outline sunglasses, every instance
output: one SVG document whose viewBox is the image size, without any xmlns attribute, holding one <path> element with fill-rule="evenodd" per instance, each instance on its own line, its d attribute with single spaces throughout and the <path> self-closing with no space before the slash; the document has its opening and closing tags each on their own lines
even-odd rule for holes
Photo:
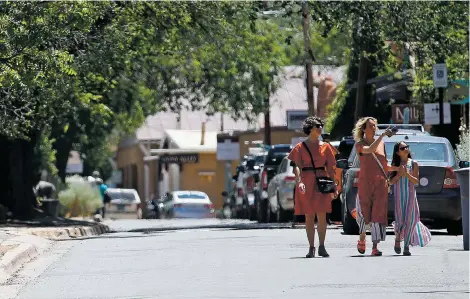
<svg viewBox="0 0 470 299">
<path fill-rule="evenodd" d="M 399 150 L 402 151 L 409 149 L 409 146 L 402 146 L 404 147 L 400 147 Z"/>
<path fill-rule="evenodd" d="M 323 125 L 321 124 L 316 124 L 315 127 L 318 128 L 323 128 Z"/>
</svg>

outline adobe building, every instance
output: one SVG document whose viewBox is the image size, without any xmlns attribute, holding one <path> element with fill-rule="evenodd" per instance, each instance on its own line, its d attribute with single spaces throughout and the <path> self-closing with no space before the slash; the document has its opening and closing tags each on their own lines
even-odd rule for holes
<svg viewBox="0 0 470 299">
<path fill-rule="evenodd" d="M 222 206 L 222 199 L 220 195 L 225 185 L 225 161 L 217 161 L 217 135 L 222 133 L 236 135 L 239 141 L 241 158 L 247 152 L 249 147 L 253 147 L 253 143 L 264 139 L 264 115 L 260 115 L 254 122 L 250 123 L 244 120 L 235 121 L 230 116 L 217 113 L 209 118 L 204 111 L 181 111 L 181 113 L 161 112 L 147 118 L 144 124 L 133 135 L 123 139 L 120 143 L 116 155 L 116 164 L 121 173 L 121 183 L 119 187 L 136 189 L 142 200 L 148 199 L 153 196 L 158 197 L 163 195 L 167 192 L 178 190 L 198 190 L 206 192 L 211 198 L 217 210 Z M 288 128 L 288 123 L 296 120 L 298 124 L 300 119 L 288 119 L 288 111 L 299 111 L 306 114 L 307 109 L 304 67 L 300 66 L 285 67 L 281 85 L 270 99 L 271 136 L 272 144 L 287 143 L 292 143 L 294 139 L 304 135 L 301 131 Z M 336 68 L 329 66 L 314 66 L 314 71 L 333 77 L 338 86 L 345 76 L 345 67 Z M 231 161 L 233 172 L 240 161 Z M 292 118 L 303 116 L 292 114 Z"/>
</svg>

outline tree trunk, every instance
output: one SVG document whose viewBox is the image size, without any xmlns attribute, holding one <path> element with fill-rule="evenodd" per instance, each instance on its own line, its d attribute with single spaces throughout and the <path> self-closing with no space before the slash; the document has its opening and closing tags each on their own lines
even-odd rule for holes
<svg viewBox="0 0 470 299">
<path fill-rule="evenodd" d="M 58 175 L 61 180 L 65 183 L 67 163 L 69 158 L 70 152 L 73 147 L 74 138 L 76 127 L 72 124 L 70 124 L 69 128 L 66 134 L 55 132 L 52 133 L 52 137 L 57 139 L 56 140 L 53 145 L 54 150 L 56 150 L 56 167 L 58 171 Z"/>
<path fill-rule="evenodd" d="M 14 202 L 11 196 L 11 186 L 10 163 L 10 147 L 11 143 L 6 136 L 0 135 L 0 165 L 2 165 L 2 171 L 0 171 L 0 204 L 6 207 L 10 210 L 13 210 Z"/>
<path fill-rule="evenodd" d="M 368 68 L 368 62 L 366 57 L 361 53 L 359 64 L 359 68 L 357 80 L 357 93 L 356 98 L 355 117 L 355 121 L 364 116 L 364 108 L 366 88 Z"/>
<path fill-rule="evenodd" d="M 14 204 L 12 210 L 14 217 L 20 219 L 30 219 L 34 217 L 34 209 L 36 205 L 36 199 L 32 188 L 37 184 L 38 178 L 38 170 L 34 162 L 34 150 L 37 140 L 37 136 L 33 135 L 28 141 L 18 139 L 11 141 L 10 162 L 9 164 L 11 172 L 11 185 L 12 189 L 11 196 L 14 201 Z"/>
</svg>

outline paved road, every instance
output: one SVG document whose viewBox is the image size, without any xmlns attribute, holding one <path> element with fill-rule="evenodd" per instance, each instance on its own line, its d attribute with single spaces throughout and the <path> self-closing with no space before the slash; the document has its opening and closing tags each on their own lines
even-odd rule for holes
<svg viewBox="0 0 470 299">
<path fill-rule="evenodd" d="M 254 230 L 202 229 L 159 232 L 136 233 L 120 232 L 85 240 L 60 242 L 44 256 L 26 267 L 3 291 L 12 293 L 19 290 L 18 299 L 83 299 L 204 298 L 368 298 L 468 298 L 469 273 L 468 269 L 469 259 L 468 252 L 461 251 L 462 237 L 435 235 L 429 247 L 413 249 L 411 257 L 394 256 L 392 235 L 383 247 L 384 257 L 359 257 L 355 248 L 356 236 L 342 236 L 339 230 L 329 230 L 327 247 L 332 258 L 304 259 L 307 250 L 304 230 L 297 229 L 266 229 Z M 124 230 L 126 223 L 115 223 Z M 137 223 L 130 228 L 136 229 Z"/>
</svg>

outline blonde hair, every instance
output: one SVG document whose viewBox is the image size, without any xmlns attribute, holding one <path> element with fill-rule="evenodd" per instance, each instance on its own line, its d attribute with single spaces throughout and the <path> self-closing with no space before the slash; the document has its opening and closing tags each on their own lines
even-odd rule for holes
<svg viewBox="0 0 470 299">
<path fill-rule="evenodd" d="M 377 123 L 377 121 L 375 118 L 371 117 L 362 117 L 364 118 L 360 118 L 356 123 L 354 128 L 352 132 L 354 139 L 356 142 L 360 142 L 363 138 L 364 134 L 364 130 L 368 121 L 371 120 Z"/>
</svg>

